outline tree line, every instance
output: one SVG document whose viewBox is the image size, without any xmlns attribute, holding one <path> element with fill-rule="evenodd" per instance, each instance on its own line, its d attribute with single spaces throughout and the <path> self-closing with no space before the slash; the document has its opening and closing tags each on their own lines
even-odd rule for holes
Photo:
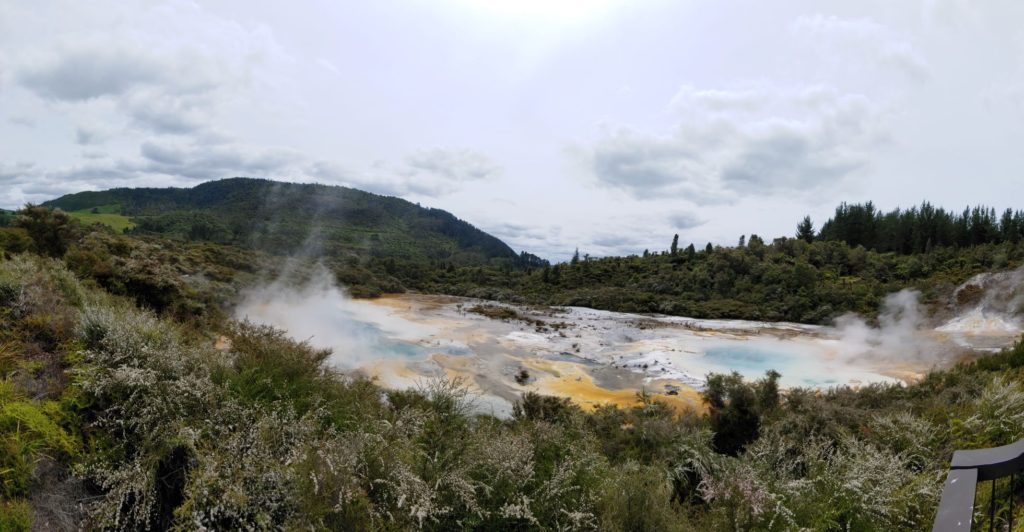
<svg viewBox="0 0 1024 532">
<path fill-rule="evenodd" d="M 842 241 L 853 247 L 860 246 L 880 252 L 894 252 L 903 254 L 926 253 L 939 246 L 957 247 L 961 248 L 986 244 L 1017 243 L 1024 239 L 1024 210 L 1007 209 L 1000 214 L 994 208 L 983 206 L 968 207 L 959 213 L 934 206 L 928 202 L 908 209 L 897 208 L 887 212 L 879 211 L 871 201 L 861 204 L 851 204 L 843 203 L 837 207 L 834 216 L 823 224 L 816 238 L 828 241 Z"/>
</svg>

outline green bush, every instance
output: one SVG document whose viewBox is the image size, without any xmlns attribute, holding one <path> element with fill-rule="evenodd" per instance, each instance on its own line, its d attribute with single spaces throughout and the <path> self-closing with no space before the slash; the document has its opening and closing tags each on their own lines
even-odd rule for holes
<svg viewBox="0 0 1024 532">
<path fill-rule="evenodd" d="M 31 507 L 27 501 L 23 500 L 4 501 L 0 500 L 0 531 L 9 532 L 27 532 L 33 529 L 33 513 Z"/>
<path fill-rule="evenodd" d="M 35 465 L 45 453 L 56 456 L 75 454 L 79 444 L 54 420 L 61 414 L 55 403 L 37 403 L 20 396 L 10 380 L 0 380 L 0 496 L 7 498 L 28 495 Z"/>
<path fill-rule="evenodd" d="M 609 478 L 600 502 L 600 529 L 611 531 L 623 531 L 650 532 L 695 530 L 694 526 L 687 518 L 681 506 L 673 504 L 669 487 L 664 480 L 665 474 L 659 468 L 631 463 L 627 463 L 615 470 L 613 475 Z"/>
</svg>

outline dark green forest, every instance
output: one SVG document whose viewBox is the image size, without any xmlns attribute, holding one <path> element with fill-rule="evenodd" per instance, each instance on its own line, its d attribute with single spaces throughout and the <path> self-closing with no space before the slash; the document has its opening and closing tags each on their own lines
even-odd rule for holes
<svg viewBox="0 0 1024 532">
<path fill-rule="evenodd" d="M 385 390 L 359 375 L 342 374 L 323 365 L 328 353 L 288 339 L 282 331 L 231 321 L 223 310 L 240 287 L 276 273 L 281 258 L 265 251 L 155 235 L 124 235 L 100 225 L 86 226 L 60 211 L 31 206 L 0 233 L 0 530 L 50 529 L 609 530 L 929 530 L 952 450 L 1002 445 L 1024 437 L 1024 345 L 934 373 L 915 384 L 779 391 L 774 371 L 754 383 L 733 375 L 709 375 L 702 410 L 679 412 L 641 392 L 631 408 L 608 406 L 586 413 L 567 399 L 525 394 L 508 420 L 476 414 L 460 382 L 434 381 L 406 391 Z M 565 287 L 566 293 L 586 293 L 588 279 L 612 289 L 610 279 L 636 278 L 652 295 L 671 291 L 688 275 L 716 277 L 724 269 L 760 290 L 796 291 L 804 297 L 829 297 L 806 287 L 838 289 L 832 308 L 868 304 L 874 289 L 919 283 L 951 283 L 977 269 L 1008 267 L 1018 260 L 1019 249 L 1009 241 L 964 247 L 936 246 L 925 254 L 880 253 L 835 242 L 780 239 L 768 244 L 752 236 L 742 248 L 681 249 L 638 257 L 576 260 L 548 268 L 439 268 L 427 281 L 490 290 L 507 290 L 508 297 L 523 297 L 529 287 Z M 723 276 L 703 289 L 741 301 Z M 1010 507 L 1000 501 L 994 516 L 999 527 L 1010 518 Z M 1005 480 L 995 487 L 999 501 L 1010 487 Z M 987 509 L 990 493 L 984 490 L 976 504 Z M 987 512 L 977 526 L 988 527 Z"/>
<path fill-rule="evenodd" d="M 818 236 L 821 240 L 845 242 L 849 246 L 862 246 L 870 250 L 904 254 L 927 253 L 937 246 L 963 248 L 985 244 L 1018 243 L 1024 239 L 1024 211 L 1007 209 L 998 215 L 994 208 L 982 206 L 969 207 L 958 213 L 935 207 L 924 201 L 920 206 L 902 210 L 898 208 L 884 213 L 876 209 L 871 201 L 864 204 L 842 204 L 836 210 L 834 216 L 824 223 Z"/>
</svg>

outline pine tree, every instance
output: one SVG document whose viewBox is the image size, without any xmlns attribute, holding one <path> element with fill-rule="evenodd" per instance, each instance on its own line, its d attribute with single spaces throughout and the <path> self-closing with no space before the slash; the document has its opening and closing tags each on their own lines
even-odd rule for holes
<svg viewBox="0 0 1024 532">
<path fill-rule="evenodd" d="M 692 259 L 696 257 L 696 252 L 695 247 L 693 243 L 690 243 L 686 249 L 686 254 L 688 258 Z"/>
<path fill-rule="evenodd" d="M 579 260 L 580 260 L 580 256 L 578 248 L 575 251 L 573 256 L 571 260 L 571 264 L 574 265 L 578 264 Z"/>
<path fill-rule="evenodd" d="M 805 216 L 801 222 L 797 226 L 796 238 L 803 240 L 809 243 L 813 242 L 815 238 L 815 233 L 813 223 L 809 216 Z"/>
<path fill-rule="evenodd" d="M 672 241 L 671 245 L 670 250 L 671 255 L 676 255 L 678 250 L 678 245 L 679 235 L 675 234 Z"/>
<path fill-rule="evenodd" d="M 709 242 L 706 246 L 705 251 L 706 253 L 710 253 L 713 252 L 713 247 L 711 243 Z"/>
<path fill-rule="evenodd" d="M 741 247 L 745 247 L 746 239 L 745 235 L 741 235 L 738 242 L 738 247 L 743 248 Z"/>
</svg>

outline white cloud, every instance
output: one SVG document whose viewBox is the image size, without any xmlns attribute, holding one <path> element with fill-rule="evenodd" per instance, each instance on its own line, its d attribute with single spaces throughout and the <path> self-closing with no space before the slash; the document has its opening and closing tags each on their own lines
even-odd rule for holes
<svg viewBox="0 0 1024 532">
<path fill-rule="evenodd" d="M 464 182 L 488 179 L 500 173 L 500 167 L 483 154 L 467 149 L 455 150 L 434 148 L 429 150 L 420 150 L 406 157 L 404 163 L 408 168 L 410 174 L 428 174 L 453 182 Z"/>
<path fill-rule="evenodd" d="M 91 125 L 76 127 L 76 143 L 80 145 L 86 145 L 99 144 L 103 142 L 109 137 L 109 133 Z"/>
<path fill-rule="evenodd" d="M 626 3 L 587 24 L 536 24 L 537 17 L 517 16 L 513 22 L 486 6 L 461 10 L 451 3 L 325 3 L 315 10 L 279 3 L 177 0 L 117 1 L 40 0 L 0 3 L 0 200 L 5 208 L 78 190 L 123 186 L 193 185 L 200 179 L 246 175 L 347 185 L 441 206 L 532 252 L 564 259 L 576 246 L 595 255 L 666 248 L 677 231 L 682 241 L 734 243 L 740 233 L 791 234 L 794 221 L 807 212 L 822 220 L 838 201 L 873 201 L 887 208 L 928 199 L 951 208 L 964 202 L 1008 207 L 1020 185 L 1022 116 L 1020 21 L 1024 3 L 1007 0 L 818 4 L 749 2 L 738 22 L 734 6 L 672 2 Z M 574 143 L 577 157 L 566 161 L 564 145 Z M 461 148 L 486 146 L 486 157 Z M 634 235 L 637 242 L 616 241 L 619 235 Z M 588 179 L 571 178 L 582 165 Z"/>
<path fill-rule="evenodd" d="M 668 220 L 671 224 L 673 228 L 682 230 L 691 229 L 704 225 L 708 221 L 702 219 L 695 214 L 690 212 L 677 212 L 669 215 Z"/>
<path fill-rule="evenodd" d="M 83 49 L 75 47 L 52 52 L 44 59 L 37 58 L 26 64 L 16 76 L 20 83 L 42 97 L 54 100 L 73 101 L 120 95 L 137 86 L 159 82 L 163 76 L 158 64 L 141 54 L 126 49 L 108 48 Z"/>
<path fill-rule="evenodd" d="M 15 125 L 30 128 L 36 126 L 36 120 L 30 116 L 19 114 L 8 117 L 8 122 Z"/>
<path fill-rule="evenodd" d="M 118 17 L 104 18 L 101 24 L 74 26 L 49 38 L 22 44 L 12 55 L 8 67 L 12 81 L 65 112 L 103 108 L 106 116 L 90 116 L 94 120 L 102 120 L 110 128 L 120 128 L 110 133 L 137 137 L 138 133 L 184 135 L 205 134 L 213 129 L 216 120 L 258 82 L 269 77 L 261 73 L 274 63 L 287 62 L 287 56 L 269 33 L 261 26 L 243 26 L 233 21 L 214 16 L 192 2 L 172 1 L 147 5 L 89 6 L 68 5 L 56 9 L 63 17 L 56 17 L 56 24 L 75 17 L 85 19 L 96 18 L 106 9 L 117 11 Z"/>
<path fill-rule="evenodd" d="M 292 150 L 276 148 L 256 148 L 235 144 L 201 144 L 159 143 L 147 141 L 140 146 L 140 152 L 144 160 L 142 164 L 136 167 L 137 171 L 148 174 L 161 174 L 190 179 L 205 180 L 239 176 L 287 178 L 289 170 L 302 160 L 301 155 Z"/>
<path fill-rule="evenodd" d="M 926 80 L 930 74 L 930 68 L 923 54 L 906 38 L 895 31 L 869 18 L 846 18 L 817 14 L 800 16 L 791 25 L 790 29 L 799 37 L 804 39 L 810 50 L 824 56 L 841 68 L 849 70 L 855 66 L 850 63 L 858 60 L 860 69 L 874 69 L 879 64 L 890 66 L 917 80 Z"/>
<path fill-rule="evenodd" d="M 488 157 L 476 151 L 465 149 L 434 149 L 417 151 L 405 157 L 399 165 L 378 161 L 365 170 L 359 171 L 331 161 L 317 161 L 307 164 L 304 168 L 305 173 L 312 177 L 388 195 L 416 195 L 428 197 L 438 197 L 458 191 L 467 183 L 492 179 L 501 173 L 501 168 Z"/>
<path fill-rule="evenodd" d="M 640 200 L 669 196 L 684 198 L 696 204 L 724 203 L 741 196 L 814 191 L 829 186 L 868 166 L 871 150 L 883 140 L 882 111 L 864 95 L 846 94 L 822 85 L 787 89 L 761 83 L 755 87 L 707 90 L 684 86 L 671 101 L 677 122 L 672 131 L 666 134 L 651 133 L 621 126 L 607 130 L 594 145 L 583 152 L 583 159 L 599 184 L 624 190 Z"/>
<path fill-rule="evenodd" d="M 327 59 L 322 57 L 318 57 L 315 61 L 317 65 L 337 76 L 341 76 L 342 74 L 340 69 L 334 63 Z"/>
</svg>

